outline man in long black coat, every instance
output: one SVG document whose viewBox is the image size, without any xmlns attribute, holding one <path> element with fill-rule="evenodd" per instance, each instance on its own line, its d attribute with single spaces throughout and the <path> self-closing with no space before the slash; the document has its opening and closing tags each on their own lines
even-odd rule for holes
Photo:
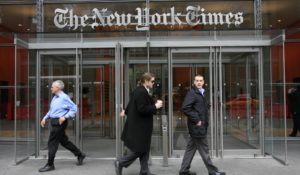
<svg viewBox="0 0 300 175">
<path fill-rule="evenodd" d="M 153 128 L 153 114 L 155 114 L 158 109 L 162 107 L 162 100 L 157 100 L 155 104 L 149 95 L 149 91 L 153 86 L 155 78 L 151 73 L 144 73 L 141 79 L 142 86 L 137 87 L 132 93 L 130 100 L 127 106 L 124 115 L 124 110 L 121 114 L 121 116 L 127 115 L 127 118 L 121 138 L 124 142 L 125 146 L 129 148 L 128 154 L 115 161 L 115 167 L 117 175 L 122 175 L 122 167 L 127 167 L 130 165 L 138 158 L 140 159 L 141 169 L 139 175 L 151 175 L 148 167 L 149 153 L 150 149 L 152 132 Z"/>
<path fill-rule="evenodd" d="M 204 84 L 204 77 L 201 75 L 196 75 L 194 78 L 194 85 L 190 91 L 187 94 L 182 105 L 182 110 L 184 114 L 188 117 L 188 126 L 190 137 L 189 141 L 186 148 L 184 156 L 182 162 L 181 168 L 178 175 L 196 175 L 196 173 L 189 171 L 195 152 L 198 150 L 210 175 L 225 175 L 225 172 L 219 172 L 217 167 L 213 165 L 213 164 L 209 155 L 209 151 L 207 137 L 207 131 L 209 118 L 208 117 L 208 105 L 206 100 L 203 86 Z"/>
</svg>

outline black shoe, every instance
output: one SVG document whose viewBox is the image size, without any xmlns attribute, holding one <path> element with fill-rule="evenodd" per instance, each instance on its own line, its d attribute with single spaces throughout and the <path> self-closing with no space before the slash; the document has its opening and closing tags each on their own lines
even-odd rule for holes
<svg viewBox="0 0 300 175">
<path fill-rule="evenodd" d="M 179 175 L 196 175 L 197 173 L 189 171 L 190 172 L 180 172 Z"/>
<path fill-rule="evenodd" d="M 296 137 L 296 134 L 290 133 L 292 134 L 289 134 L 290 137 Z"/>
<path fill-rule="evenodd" d="M 51 171 L 55 169 L 54 165 L 50 166 L 47 164 L 45 166 L 39 169 L 39 172 L 44 172 Z"/>
<path fill-rule="evenodd" d="M 86 155 L 84 153 L 80 153 L 82 154 L 78 156 L 77 159 L 77 165 L 79 166 L 83 164 L 83 160 L 85 159 Z"/>
<path fill-rule="evenodd" d="M 212 173 L 209 173 L 209 175 L 226 175 L 226 173 L 224 172 L 216 172 Z"/>
<path fill-rule="evenodd" d="M 117 159 L 114 163 L 116 175 L 122 175 L 122 168 L 119 164 L 119 162 Z"/>
</svg>

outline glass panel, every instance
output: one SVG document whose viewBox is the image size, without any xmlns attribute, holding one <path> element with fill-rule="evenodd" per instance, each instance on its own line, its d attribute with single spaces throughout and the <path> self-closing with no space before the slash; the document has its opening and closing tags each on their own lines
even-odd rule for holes
<svg viewBox="0 0 300 175">
<path fill-rule="evenodd" d="M 292 137 L 297 136 L 300 131 L 300 126 L 299 124 L 300 120 L 299 116 L 300 114 L 298 108 L 299 110 L 299 102 L 300 98 L 298 94 L 300 89 L 300 73 L 299 69 L 300 61 L 299 57 L 300 53 L 300 43 L 298 42 L 293 42 L 289 43 L 285 43 L 285 61 L 286 73 L 287 95 L 287 102 L 288 106 L 287 121 L 287 134 Z M 295 143 L 299 144 L 300 139 L 296 137 L 297 138 L 289 139 L 289 144 L 295 144 Z"/>
<path fill-rule="evenodd" d="M 223 112 L 223 145 L 224 149 L 259 149 L 260 145 L 259 141 L 260 137 L 259 101 L 258 62 L 258 52 L 244 52 L 235 52 L 231 53 L 225 52 L 222 53 L 222 62 L 223 96 L 224 111 Z"/>
<path fill-rule="evenodd" d="M 164 101 L 163 109 L 156 114 L 153 119 L 153 131 L 151 147 L 151 155 L 162 155 L 162 130 L 161 115 L 165 113 L 168 117 L 168 70 L 167 66 L 168 52 L 167 48 L 150 48 L 150 72 L 154 74 L 156 79 L 155 80 L 154 88 L 151 91 L 152 96 L 153 100 L 160 99 Z M 139 83 L 140 78 L 143 73 L 147 72 L 147 48 L 131 48 L 129 49 L 124 49 L 124 57 L 126 61 L 126 68 L 128 65 L 129 87 L 130 91 L 125 93 L 130 93 L 136 88 Z"/>
<path fill-rule="evenodd" d="M 271 47 L 265 50 L 270 53 L 263 56 L 269 56 L 269 60 L 267 57 L 266 60 L 267 60 L 264 65 L 264 69 L 270 72 L 266 75 L 270 82 L 265 82 L 265 109 L 264 108 L 265 114 L 265 122 L 266 130 L 265 134 L 266 140 L 266 152 L 283 161 L 286 162 L 286 118 L 287 114 L 286 114 L 285 96 L 284 92 L 285 87 L 284 76 L 284 69 L 283 44 L 276 44 Z"/>
<path fill-rule="evenodd" d="M 15 58 L 15 47 L 13 43 L 13 35 L 9 34 L 0 34 L 0 72 L 1 70 L 0 77 L 0 154 L 6 157 L 13 158 L 14 148 L 14 112 L 13 114 L 14 108 L 14 86 L 15 82 L 14 80 L 15 70 L 15 66 L 14 62 Z"/>
<path fill-rule="evenodd" d="M 209 84 L 210 77 L 209 72 L 209 58 L 210 54 L 209 52 L 203 53 L 197 53 L 186 52 L 182 53 L 173 53 L 172 57 L 173 67 L 172 69 L 173 73 L 173 78 L 172 82 L 173 90 L 172 94 L 173 96 L 173 140 L 173 150 L 185 150 L 188 141 L 189 135 L 187 125 L 187 117 L 182 113 L 181 106 L 186 94 L 190 89 L 193 85 L 195 75 L 200 74 L 204 76 L 205 82 L 206 99 L 208 100 L 208 103 L 210 103 L 210 90 L 211 86 Z M 210 128 L 208 128 L 208 138 L 210 141 Z M 181 152 L 175 153 L 180 155 L 175 155 L 180 157 Z"/>
<path fill-rule="evenodd" d="M 31 82 L 28 75 L 34 74 L 36 70 L 31 70 L 29 66 L 35 62 L 35 57 L 29 57 L 29 53 L 28 50 L 22 47 L 16 46 L 16 64 L 15 62 L 16 68 L 16 88 L 15 101 L 14 105 L 15 107 L 15 118 L 14 118 L 16 126 L 15 125 L 16 131 L 16 154 L 15 161 L 18 162 L 27 157 L 33 154 L 35 150 L 35 123 L 36 119 L 35 114 L 35 103 L 32 103 L 31 99 L 35 94 L 32 95 Z M 12 108 L 9 110 L 13 111 Z"/>
<path fill-rule="evenodd" d="M 45 116 L 49 109 L 50 103 L 52 99 L 53 95 L 51 93 L 50 89 L 53 81 L 58 80 L 62 80 L 65 84 L 64 88 L 64 92 L 70 96 L 71 99 L 76 105 L 76 53 L 74 49 L 73 51 L 69 51 L 64 53 L 64 51 L 57 52 L 57 53 L 49 51 L 49 52 L 45 51 L 40 54 L 41 76 L 40 81 L 40 107 L 41 105 L 40 112 L 41 116 L 40 120 Z M 47 146 L 48 138 L 50 130 L 49 128 L 50 126 L 49 121 L 44 128 L 41 128 L 40 140 L 40 144 L 41 150 L 47 150 Z M 75 120 L 68 120 L 68 126 L 66 132 L 70 140 L 74 143 L 76 143 L 75 140 L 76 129 Z M 60 146 L 59 149 L 63 149 Z M 44 152 L 45 154 L 48 152 Z"/>
<path fill-rule="evenodd" d="M 82 137 L 83 151 L 90 157 L 115 157 L 116 143 L 115 101 L 115 49 L 83 49 L 82 52 L 82 92 L 81 111 L 82 115 L 81 119 L 82 131 Z"/>
<path fill-rule="evenodd" d="M 272 63 L 272 90 L 271 109 L 272 109 L 271 113 L 273 126 L 274 146 L 273 155 L 281 159 L 282 160 L 286 160 L 286 149 L 285 134 L 286 130 L 285 125 L 285 120 L 286 115 L 285 113 L 284 84 L 284 69 L 283 65 L 284 60 L 283 55 L 283 44 L 278 44 L 271 47 L 272 60 L 271 65 Z"/>
<path fill-rule="evenodd" d="M 273 153 L 273 130 L 271 113 L 271 109 L 272 89 L 272 83 L 271 85 L 272 79 L 272 70 L 271 65 L 272 67 L 271 47 L 264 47 L 263 50 L 263 57 L 264 83 L 264 131 L 264 136 L 265 140 L 264 141 L 265 153 L 272 155 Z"/>
</svg>

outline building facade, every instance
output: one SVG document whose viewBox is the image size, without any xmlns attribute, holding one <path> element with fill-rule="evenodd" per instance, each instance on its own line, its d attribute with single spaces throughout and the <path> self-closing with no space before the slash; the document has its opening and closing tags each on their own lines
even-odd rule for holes
<svg viewBox="0 0 300 175">
<path fill-rule="evenodd" d="M 48 127 L 42 129 L 39 124 L 48 109 L 52 97 L 49 88 L 54 80 L 61 79 L 66 83 L 65 91 L 79 107 L 76 119 L 70 123 L 67 131 L 71 139 L 91 158 L 113 158 L 122 154 L 125 149 L 120 139 L 120 135 L 125 119 L 119 116 L 120 109 L 125 107 L 129 99 L 129 94 L 137 85 L 141 74 L 149 70 L 156 75 L 156 83 L 151 93 L 153 97 L 164 100 L 164 108 L 153 118 L 154 124 L 151 152 L 152 156 L 182 157 L 188 136 L 186 118 L 181 111 L 181 104 L 186 93 L 192 85 L 194 75 L 201 74 L 205 77 L 205 86 L 210 107 L 210 116 L 209 139 L 212 157 L 262 157 L 271 156 L 287 164 L 287 137 L 293 126 L 292 117 L 289 111 L 287 96 L 289 89 L 297 86 L 297 80 L 300 76 L 300 52 L 299 48 L 300 26 L 300 2 L 296 0 L 281 1 L 277 0 L 190 0 L 186 1 L 176 0 L 80 0 L 76 1 L 66 0 L 30 0 L 20 1 L 2 0 L 0 4 L 0 56 L 1 62 L 0 87 L 0 144 L 11 144 L 14 148 L 15 163 L 20 162 L 30 156 L 43 157 L 47 152 Z"/>
</svg>

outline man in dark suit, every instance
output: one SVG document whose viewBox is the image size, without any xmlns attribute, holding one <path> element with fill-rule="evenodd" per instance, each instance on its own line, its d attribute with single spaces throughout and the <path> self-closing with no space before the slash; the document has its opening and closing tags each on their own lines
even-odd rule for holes
<svg viewBox="0 0 300 175">
<path fill-rule="evenodd" d="M 207 137 L 207 131 L 209 118 L 208 117 L 208 105 L 204 93 L 203 84 L 204 86 L 204 77 L 201 75 L 196 75 L 194 78 L 194 85 L 190 91 L 186 95 L 182 106 L 182 110 L 184 114 L 188 117 L 188 121 L 187 121 L 190 137 L 189 141 L 186 148 L 182 163 L 181 168 L 179 172 L 180 175 L 196 175 L 196 173 L 189 171 L 191 163 L 195 153 L 197 149 L 199 152 L 210 175 L 225 175 L 225 172 L 219 172 L 217 167 L 213 165 L 213 164 L 209 155 L 209 151 Z"/>
<path fill-rule="evenodd" d="M 155 78 L 151 73 L 144 73 L 141 78 L 141 83 L 142 85 L 138 87 L 132 92 L 130 100 L 126 108 L 126 110 L 121 112 L 121 116 L 127 115 L 127 118 L 121 138 L 124 142 L 125 146 L 129 148 L 128 153 L 124 156 L 116 160 L 115 163 L 116 175 L 122 175 L 122 167 L 127 167 L 133 163 L 139 157 L 141 168 L 139 175 L 151 175 L 148 167 L 149 153 L 150 149 L 152 132 L 153 128 L 153 116 L 162 106 L 162 101 L 158 100 L 154 103 L 149 94 L 149 91 L 153 86 Z"/>
</svg>

